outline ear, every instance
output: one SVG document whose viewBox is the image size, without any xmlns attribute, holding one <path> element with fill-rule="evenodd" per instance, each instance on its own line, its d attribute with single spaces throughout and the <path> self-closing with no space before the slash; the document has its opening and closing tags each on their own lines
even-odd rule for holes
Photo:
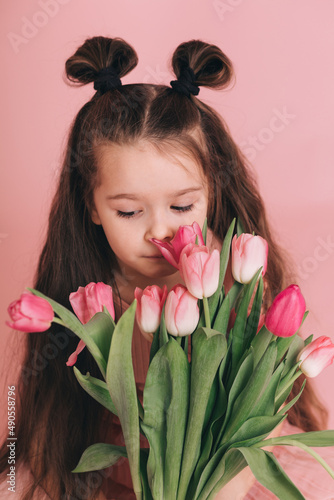
<svg viewBox="0 0 334 500">
<path fill-rule="evenodd" d="M 102 223 L 99 216 L 97 211 L 95 207 L 95 206 L 94 202 L 91 207 L 89 209 L 90 214 L 92 222 L 97 225 L 101 225 Z"/>
</svg>

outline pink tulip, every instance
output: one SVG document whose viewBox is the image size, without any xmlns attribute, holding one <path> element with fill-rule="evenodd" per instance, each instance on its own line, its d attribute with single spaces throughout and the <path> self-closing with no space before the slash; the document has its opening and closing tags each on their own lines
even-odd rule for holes
<svg viewBox="0 0 334 500">
<path fill-rule="evenodd" d="M 260 267 L 263 267 L 262 271 L 262 275 L 264 275 L 266 271 L 267 265 L 268 245 L 265 239 L 259 236 L 254 236 L 243 232 L 239 237 L 234 236 L 232 242 L 232 273 L 235 280 L 241 283 L 246 284 L 250 282 Z"/>
<path fill-rule="evenodd" d="M 190 243 L 195 243 L 197 236 L 199 245 L 204 245 L 204 241 L 200 227 L 196 221 L 191 226 L 189 225 L 180 226 L 178 230 L 173 238 L 170 242 L 163 242 L 159 240 L 152 238 L 150 241 L 156 245 L 160 250 L 162 254 L 170 264 L 177 268 L 178 268 L 180 255 L 184 247 Z"/>
<path fill-rule="evenodd" d="M 69 299 L 75 313 L 83 324 L 87 323 L 97 312 L 103 312 L 103 305 L 106 307 L 113 319 L 115 318 L 115 315 L 113 299 L 113 292 L 111 287 L 101 282 L 97 283 L 92 282 L 84 287 L 79 287 L 77 291 L 70 294 Z"/>
<path fill-rule="evenodd" d="M 180 256 L 179 267 L 180 273 L 189 292 L 197 298 L 210 297 L 217 289 L 219 281 L 220 257 L 220 252 L 216 249 L 211 253 L 206 246 L 200 246 L 193 244 L 188 244 L 183 250 Z"/>
<path fill-rule="evenodd" d="M 290 285 L 276 296 L 272 304 L 267 311 L 265 319 L 265 326 L 270 332 L 279 337 L 289 337 L 296 333 L 301 325 L 306 308 L 305 300 L 298 285 Z"/>
<path fill-rule="evenodd" d="M 9 327 L 26 333 L 33 332 L 40 332 L 48 330 L 54 317 L 53 309 L 49 302 L 46 299 L 36 296 L 29 292 L 23 292 L 18 300 L 11 302 L 8 308 L 8 312 L 11 318 L 12 322 L 6 321 L 6 323 Z"/>
<path fill-rule="evenodd" d="M 303 348 L 297 357 L 297 361 L 301 361 L 300 368 L 305 375 L 310 378 L 316 377 L 321 371 L 332 363 L 334 359 L 334 345 L 329 337 L 321 336 L 310 343 L 310 344 Z"/>
<path fill-rule="evenodd" d="M 70 294 L 69 299 L 73 309 L 80 321 L 84 324 L 88 322 L 97 312 L 103 312 L 103 306 L 106 307 L 113 319 L 115 319 L 115 314 L 112 287 L 101 282 L 97 283 L 92 282 L 84 287 L 79 287 L 77 291 Z M 85 343 L 81 340 L 80 340 L 76 349 L 70 356 L 67 362 L 67 366 L 72 366 L 76 363 L 78 354 L 84 349 Z"/>
<path fill-rule="evenodd" d="M 177 336 L 183 336 L 190 335 L 195 329 L 199 320 L 199 310 L 196 298 L 182 285 L 177 285 L 172 288 L 167 297 L 165 308 L 165 319 L 167 331 L 172 335 Z"/>
<path fill-rule="evenodd" d="M 146 287 L 144 290 L 137 287 L 134 292 L 135 299 L 137 299 L 136 320 L 141 331 L 148 340 L 153 340 L 153 334 L 159 326 L 163 307 L 167 296 L 167 287 L 165 284 L 162 289 L 156 285 Z"/>
</svg>

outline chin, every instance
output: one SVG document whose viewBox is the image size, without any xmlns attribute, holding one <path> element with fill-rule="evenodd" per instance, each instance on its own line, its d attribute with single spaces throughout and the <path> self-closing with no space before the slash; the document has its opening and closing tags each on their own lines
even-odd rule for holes
<svg viewBox="0 0 334 500">
<path fill-rule="evenodd" d="M 151 278 L 156 278 L 158 279 L 164 277 L 171 276 L 177 273 L 178 271 L 177 269 L 170 265 L 170 268 L 156 270 L 152 269 L 151 272 L 146 272 L 145 275 Z"/>
<path fill-rule="evenodd" d="M 142 270 L 142 274 L 151 278 L 157 278 L 157 279 L 169 276 L 171 276 L 178 272 L 178 269 L 171 265 L 167 260 L 163 259 L 162 261 L 158 261 L 157 263 L 153 263 L 150 265 L 144 266 L 146 267 Z"/>
</svg>

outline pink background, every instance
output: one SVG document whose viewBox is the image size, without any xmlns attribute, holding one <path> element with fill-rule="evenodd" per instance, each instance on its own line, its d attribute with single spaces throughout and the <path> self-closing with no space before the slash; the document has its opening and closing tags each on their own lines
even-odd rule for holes
<svg viewBox="0 0 334 500">
<path fill-rule="evenodd" d="M 20 363 L 20 348 L 24 334 L 14 334 L 5 324 L 8 303 L 19 297 L 25 286 L 31 286 L 34 270 L 45 232 L 48 210 L 53 193 L 68 128 L 75 114 L 93 93 L 92 85 L 77 89 L 66 86 L 62 78 L 65 61 L 87 37 L 99 35 L 122 37 L 134 46 L 139 56 L 139 64 L 122 82 L 169 83 L 172 77 L 167 63 L 178 43 L 197 38 L 219 45 L 235 65 L 236 84 L 232 90 L 224 92 L 201 89 L 199 97 L 217 109 L 225 118 L 235 139 L 253 163 L 274 229 L 282 245 L 288 250 L 296 265 L 296 275 L 310 311 L 304 327 L 305 334 L 333 336 L 333 294 L 330 280 L 334 275 L 333 181 L 334 77 L 333 61 L 334 45 L 333 17 L 334 7 L 332 0 L 313 1 L 309 0 L 223 0 L 219 1 L 187 0 L 125 0 L 121 2 L 77 0 L 21 0 L 2 4 L 1 27 L 2 90 L 1 95 L 1 194 L 0 255 L 2 283 L 0 290 L 1 344 L 1 396 L 6 397 L 7 384 L 15 384 L 15 375 Z M 334 428 L 334 400 L 333 396 L 334 368 L 333 364 L 314 380 L 320 396 L 330 410 L 330 426 Z M 5 416 L 5 405 L 1 403 L 2 412 L 1 417 Z"/>
</svg>

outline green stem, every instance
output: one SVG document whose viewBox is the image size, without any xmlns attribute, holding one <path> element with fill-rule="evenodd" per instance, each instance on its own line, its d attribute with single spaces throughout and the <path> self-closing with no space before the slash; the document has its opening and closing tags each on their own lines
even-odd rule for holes
<svg viewBox="0 0 334 500">
<path fill-rule="evenodd" d="M 52 321 L 53 322 L 57 323 L 65 327 L 66 327 L 66 325 L 60 318 L 54 317 Z"/>
<path fill-rule="evenodd" d="M 295 375 L 288 381 L 280 391 L 278 395 L 275 398 L 276 401 L 280 398 L 285 391 L 291 384 L 292 383 L 303 373 L 301 371 L 297 371 Z"/>
<path fill-rule="evenodd" d="M 211 329 L 211 324 L 210 313 L 209 308 L 208 301 L 207 297 L 203 297 L 203 302 L 205 321 L 206 327 Z"/>
<path fill-rule="evenodd" d="M 176 337 L 175 338 L 175 339 L 180 346 L 181 346 L 182 338 L 183 337 L 178 336 Z"/>
</svg>

